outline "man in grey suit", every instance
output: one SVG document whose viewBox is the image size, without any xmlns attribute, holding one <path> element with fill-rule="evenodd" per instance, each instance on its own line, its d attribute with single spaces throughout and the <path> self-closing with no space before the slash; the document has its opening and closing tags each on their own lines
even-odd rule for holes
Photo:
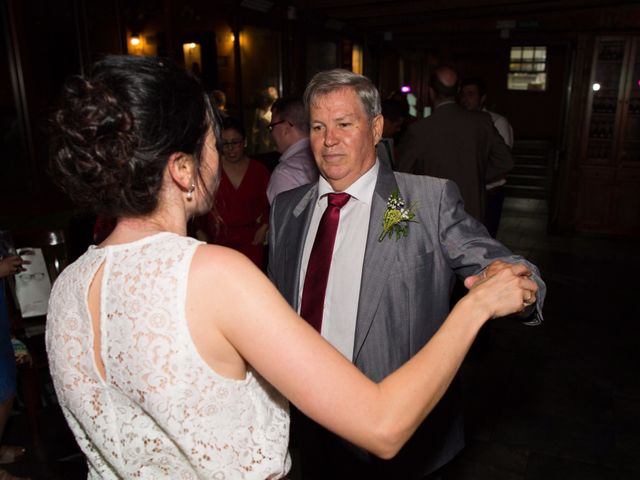
<svg viewBox="0 0 640 480">
<path fill-rule="evenodd" d="M 451 181 L 394 172 L 376 160 L 375 147 L 383 131 L 379 94 L 368 78 L 338 69 L 318 73 L 310 82 L 305 93 L 305 104 L 309 112 L 311 147 L 321 175 L 317 182 L 279 194 L 272 205 L 269 234 L 269 275 L 282 294 L 303 317 L 308 293 L 307 277 L 315 275 L 315 249 L 324 229 L 325 212 L 340 207 L 335 242 L 331 248 L 326 295 L 314 299 L 321 307 L 321 334 L 372 380 L 379 381 L 412 357 L 435 333 L 449 312 L 449 298 L 455 277 L 468 278 L 466 284 L 469 288 L 474 279 L 525 261 L 488 236 L 484 228 L 464 211 L 457 187 Z M 302 476 L 305 480 L 351 478 L 419 479 L 431 474 L 453 458 L 463 446 L 463 426 L 454 388 L 450 389 L 422 426 L 394 459 L 387 461 L 379 459 L 341 440 L 307 420 L 300 436 Z M 525 309 L 538 316 L 544 297 L 544 285 L 533 265 L 528 264 L 539 287 L 538 301 Z M 336 208 L 331 197 L 348 197 L 345 205 Z"/>
<path fill-rule="evenodd" d="M 485 185 L 502 178 L 514 167 L 511 151 L 493 125 L 492 119 L 487 113 L 467 111 L 456 103 L 458 80 L 456 72 L 449 67 L 438 67 L 430 79 L 429 94 L 434 110 L 430 116 L 414 123 L 408 128 L 399 149 L 396 170 L 421 175 L 426 175 L 453 180 L 460 190 L 467 212 L 481 222 L 486 223 L 486 196 Z"/>
</svg>

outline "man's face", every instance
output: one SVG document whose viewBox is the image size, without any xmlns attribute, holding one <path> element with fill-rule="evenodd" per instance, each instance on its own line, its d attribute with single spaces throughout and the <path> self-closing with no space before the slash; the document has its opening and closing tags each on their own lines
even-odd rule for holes
<svg viewBox="0 0 640 480">
<path fill-rule="evenodd" d="M 381 137 L 383 122 L 382 116 L 378 115 L 370 123 L 359 98 L 353 89 L 347 87 L 317 97 L 310 109 L 310 141 L 312 150 L 321 175 L 326 179 L 335 191 L 344 191 L 374 165 L 376 157 L 375 146 Z"/>
<path fill-rule="evenodd" d="M 480 95 L 478 87 L 475 85 L 466 85 L 461 89 L 460 94 L 460 104 L 468 110 L 473 111 L 477 111 L 482 109 L 483 98 Z"/>
<path fill-rule="evenodd" d="M 279 113 L 273 111 L 270 125 L 272 125 L 271 130 L 271 136 L 274 141 L 276 148 L 278 152 L 282 153 L 286 150 L 288 146 L 286 140 L 286 134 L 285 130 L 289 128 L 289 124 L 280 117 Z"/>
</svg>

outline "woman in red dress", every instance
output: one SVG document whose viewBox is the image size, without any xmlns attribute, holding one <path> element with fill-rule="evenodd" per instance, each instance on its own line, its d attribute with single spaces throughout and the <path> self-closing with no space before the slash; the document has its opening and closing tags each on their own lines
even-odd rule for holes
<svg viewBox="0 0 640 480">
<path fill-rule="evenodd" d="M 227 118 L 223 121 L 220 183 L 212 210 L 205 216 L 200 218 L 197 224 L 200 230 L 204 231 L 211 243 L 227 246 L 241 252 L 251 259 L 258 267 L 264 270 L 264 246 L 269 220 L 269 206 L 266 191 L 270 175 L 266 167 L 259 162 L 248 157 L 245 153 L 245 132 L 240 122 L 232 118 Z"/>
</svg>

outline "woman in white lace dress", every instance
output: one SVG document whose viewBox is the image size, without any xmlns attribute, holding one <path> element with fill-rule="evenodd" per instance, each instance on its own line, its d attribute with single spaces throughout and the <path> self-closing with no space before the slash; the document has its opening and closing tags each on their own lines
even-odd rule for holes
<svg viewBox="0 0 640 480">
<path fill-rule="evenodd" d="M 51 296 L 46 339 L 53 379 L 62 409 L 88 461 L 90 478 L 250 479 L 281 478 L 289 471 L 287 397 L 308 416 L 352 442 L 386 459 L 394 455 L 442 395 L 481 325 L 490 317 L 514 312 L 535 295 L 535 284 L 522 275 L 524 267 L 503 270 L 492 278 L 480 281 L 456 307 L 436 337 L 406 365 L 377 385 L 369 380 L 294 313 L 270 283 L 249 260 L 231 249 L 202 243 L 186 236 L 188 218 L 209 211 L 218 180 L 217 120 L 198 82 L 183 70 L 157 58 L 114 56 L 97 63 L 89 77 L 71 79 L 65 87 L 64 102 L 52 121 L 52 169 L 59 183 L 78 204 L 118 219 L 114 232 L 100 245 L 91 248 L 59 276 Z"/>
</svg>

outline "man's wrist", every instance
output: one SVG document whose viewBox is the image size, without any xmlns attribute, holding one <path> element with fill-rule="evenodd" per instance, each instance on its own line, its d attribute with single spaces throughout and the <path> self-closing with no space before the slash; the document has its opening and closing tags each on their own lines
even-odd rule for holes
<svg viewBox="0 0 640 480">
<path fill-rule="evenodd" d="M 522 311 L 513 316 L 522 323 L 526 325 L 533 326 L 541 324 L 541 319 L 539 313 L 538 314 L 537 302 L 535 302 L 530 305 L 526 306 Z"/>
</svg>

